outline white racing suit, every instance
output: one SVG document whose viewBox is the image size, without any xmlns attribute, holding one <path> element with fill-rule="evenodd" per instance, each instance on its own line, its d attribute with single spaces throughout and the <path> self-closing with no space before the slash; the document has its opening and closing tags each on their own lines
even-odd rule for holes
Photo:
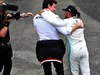
<svg viewBox="0 0 100 75">
<path fill-rule="evenodd" d="M 62 20 L 58 18 L 54 15 L 55 14 L 49 11 L 50 10 L 46 11 L 45 9 L 45 12 L 41 14 L 44 19 L 54 25 L 59 26 L 66 25 L 62 27 L 57 27 L 57 29 L 59 29 L 62 34 L 67 35 L 67 39 L 69 50 L 68 56 L 70 69 L 71 73 L 71 75 L 79 75 L 79 67 L 80 67 L 82 74 L 83 75 L 90 75 L 89 59 L 89 55 L 86 44 L 84 37 L 84 30 L 83 26 L 82 28 L 79 28 L 71 34 L 72 33 L 67 34 L 65 29 L 71 29 L 69 28 L 75 25 L 76 25 L 76 20 L 76 18 L 72 17 L 68 19 L 64 19 Z M 77 19 L 78 21 L 82 21 L 79 19 Z"/>
<path fill-rule="evenodd" d="M 71 34 L 67 35 L 67 40 L 69 51 L 68 55 L 69 63 L 71 74 L 72 75 L 79 75 L 79 67 L 80 67 L 82 74 L 83 75 L 90 75 L 89 59 L 89 55 L 86 44 L 83 31 L 84 31 L 84 28 L 79 28 Z M 73 24 L 69 24 L 69 26 L 73 26 Z M 72 19 L 71 21 L 73 21 Z"/>
</svg>

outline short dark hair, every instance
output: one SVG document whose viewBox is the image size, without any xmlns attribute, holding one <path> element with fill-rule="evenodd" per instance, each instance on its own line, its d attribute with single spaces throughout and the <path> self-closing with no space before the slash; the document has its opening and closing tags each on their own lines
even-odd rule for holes
<svg viewBox="0 0 100 75">
<path fill-rule="evenodd" d="M 50 4 L 51 7 L 53 5 L 53 3 L 57 4 L 57 1 L 53 0 L 44 0 L 43 2 L 42 9 L 47 8 L 48 8 L 48 4 Z"/>
</svg>

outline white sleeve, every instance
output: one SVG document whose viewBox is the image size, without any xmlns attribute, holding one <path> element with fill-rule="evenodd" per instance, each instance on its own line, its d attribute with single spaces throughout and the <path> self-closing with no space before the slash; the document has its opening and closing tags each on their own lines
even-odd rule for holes
<svg viewBox="0 0 100 75">
<path fill-rule="evenodd" d="M 58 15 L 56 15 L 50 11 L 46 11 L 41 14 L 42 16 L 45 20 L 53 25 L 58 26 L 64 26 L 69 24 L 67 24 L 69 20 L 70 19 L 61 19 L 58 17 L 56 16 Z"/>
<path fill-rule="evenodd" d="M 66 35 L 71 34 L 72 28 L 73 27 L 57 27 L 57 30 L 64 35 Z"/>
</svg>

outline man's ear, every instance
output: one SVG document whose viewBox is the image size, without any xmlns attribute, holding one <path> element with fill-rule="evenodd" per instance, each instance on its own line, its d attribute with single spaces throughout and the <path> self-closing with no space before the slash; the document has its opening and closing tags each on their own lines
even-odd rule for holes
<svg viewBox="0 0 100 75">
<path fill-rule="evenodd" d="M 72 12 L 70 12 L 70 15 L 73 16 Z"/>
</svg>

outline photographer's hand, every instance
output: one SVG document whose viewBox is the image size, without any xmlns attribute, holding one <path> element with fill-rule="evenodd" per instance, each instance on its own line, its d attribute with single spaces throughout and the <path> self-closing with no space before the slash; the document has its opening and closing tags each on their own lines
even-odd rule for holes
<svg viewBox="0 0 100 75">
<path fill-rule="evenodd" d="M 4 22 L 10 22 L 11 20 L 15 20 L 15 18 L 11 19 L 4 19 Z M 8 12 L 6 16 L 8 17 L 12 17 L 13 16 L 9 13 Z"/>
<path fill-rule="evenodd" d="M 12 17 L 12 16 L 9 12 L 7 15 L 8 17 Z"/>
<path fill-rule="evenodd" d="M 0 4 L 6 5 L 4 1 L 0 1 Z"/>
<path fill-rule="evenodd" d="M 4 22 L 10 22 L 12 20 L 10 19 L 4 19 Z M 9 13 L 8 12 L 6 16 L 8 17 L 12 17 L 13 16 Z"/>
<path fill-rule="evenodd" d="M 10 23 L 11 19 L 4 19 L 4 26 L 8 27 Z M 12 16 L 9 12 L 7 15 L 8 17 L 12 17 Z"/>
</svg>

